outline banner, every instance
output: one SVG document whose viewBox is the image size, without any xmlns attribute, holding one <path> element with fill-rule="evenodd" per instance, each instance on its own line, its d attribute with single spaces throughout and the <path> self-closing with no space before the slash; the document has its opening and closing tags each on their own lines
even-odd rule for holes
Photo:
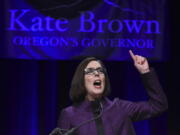
<svg viewBox="0 0 180 135">
<path fill-rule="evenodd" d="M 168 25 L 167 6 L 165 0 L 150 0 L 152 1 L 136 0 L 7 0 L 3 3 L 4 7 L 0 9 L 2 12 L 1 20 L 3 20 L 2 29 L 0 57 L 5 58 L 32 59 L 46 59 L 69 60 L 76 59 L 87 56 L 93 56 L 108 60 L 122 61 L 130 59 L 128 52 L 131 48 L 136 54 L 142 55 L 156 61 L 162 61 L 168 59 L 169 41 L 168 36 L 169 32 Z"/>
</svg>

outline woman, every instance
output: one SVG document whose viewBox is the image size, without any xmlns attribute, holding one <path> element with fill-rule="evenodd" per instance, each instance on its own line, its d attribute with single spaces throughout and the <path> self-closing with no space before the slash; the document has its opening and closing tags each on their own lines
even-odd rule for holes
<svg viewBox="0 0 180 135">
<path fill-rule="evenodd" d="M 80 63 L 75 73 L 72 83 L 71 87 L 70 94 L 71 99 L 75 104 L 62 110 L 58 123 L 58 127 L 65 130 L 70 129 L 68 133 L 72 132 L 72 134 L 79 135 L 136 135 L 133 127 L 132 122 L 149 118 L 158 114 L 166 110 L 168 105 L 167 104 L 167 100 L 165 95 L 153 69 L 149 67 L 147 59 L 143 57 L 138 55 L 134 55 L 131 49 L 129 52 L 134 62 L 135 66 L 140 73 L 145 87 L 149 96 L 149 100 L 142 102 L 133 102 L 122 100 L 117 98 L 112 101 L 110 101 L 107 97 L 110 91 L 110 85 L 108 76 L 105 67 L 101 61 L 93 57 L 87 58 Z"/>
</svg>

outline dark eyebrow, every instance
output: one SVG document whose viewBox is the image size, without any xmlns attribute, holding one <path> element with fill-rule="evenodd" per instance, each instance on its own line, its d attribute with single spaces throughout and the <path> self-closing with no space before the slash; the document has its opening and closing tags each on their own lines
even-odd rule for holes
<svg viewBox="0 0 180 135">
<path fill-rule="evenodd" d="M 103 67 L 92 68 L 94 67 L 90 67 L 85 69 L 98 69 Z"/>
<path fill-rule="evenodd" d="M 93 68 L 84 68 L 87 69 L 95 69 Z"/>
</svg>

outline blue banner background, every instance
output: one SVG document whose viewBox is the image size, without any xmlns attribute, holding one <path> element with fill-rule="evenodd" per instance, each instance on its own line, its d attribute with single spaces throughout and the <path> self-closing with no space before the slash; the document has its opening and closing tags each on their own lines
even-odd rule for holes
<svg viewBox="0 0 180 135">
<path fill-rule="evenodd" d="M 125 0 L 119 1 L 100 0 L 98 1 L 86 1 L 86 5 L 84 0 L 58 3 L 53 1 L 52 2 L 47 0 L 43 2 L 40 0 L 36 1 L 30 0 L 22 1 L 24 0 L 9 0 L 4 2 L 5 8 L 3 10 L 4 14 L 3 19 L 5 24 L 1 46 L 3 46 L 3 53 L 0 54 L 0 57 L 24 59 L 52 59 L 67 60 L 76 59 L 87 56 L 94 56 L 102 58 L 102 59 L 119 61 L 124 60 L 129 60 L 128 50 L 131 49 L 136 53 L 147 57 L 152 60 L 159 61 L 166 60 L 168 57 L 169 44 L 168 31 L 168 18 L 166 5 L 166 1 L 162 0 L 146 2 L 142 0 L 138 2 L 132 0 L 126 1 Z"/>
</svg>

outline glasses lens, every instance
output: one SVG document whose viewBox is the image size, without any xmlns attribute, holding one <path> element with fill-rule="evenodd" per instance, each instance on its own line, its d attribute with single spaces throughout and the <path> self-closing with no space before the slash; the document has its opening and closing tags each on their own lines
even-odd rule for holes
<svg viewBox="0 0 180 135">
<path fill-rule="evenodd" d="M 85 69 L 85 74 L 95 74 L 95 70 L 96 71 L 101 74 L 104 73 L 104 69 L 101 67 L 100 67 L 96 69 L 92 68 L 89 68 Z"/>
<path fill-rule="evenodd" d="M 98 68 L 95 70 L 99 73 L 104 73 L 104 69 L 101 67 L 99 68 Z"/>
<path fill-rule="evenodd" d="M 86 69 L 85 70 L 85 74 L 91 74 L 95 71 L 94 70 L 93 68 L 88 68 Z"/>
</svg>

